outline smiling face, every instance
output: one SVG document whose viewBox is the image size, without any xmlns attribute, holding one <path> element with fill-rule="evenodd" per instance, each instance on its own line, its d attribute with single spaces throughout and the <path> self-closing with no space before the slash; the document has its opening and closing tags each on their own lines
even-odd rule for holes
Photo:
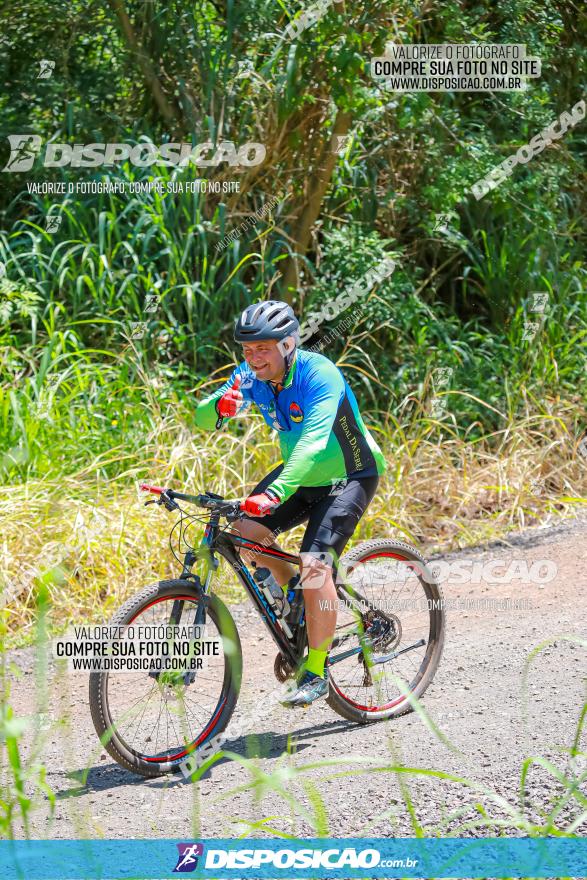
<svg viewBox="0 0 587 880">
<path fill-rule="evenodd" d="M 285 371 L 284 356 L 277 340 L 251 341 L 242 345 L 244 358 L 255 374 L 256 378 L 262 381 L 270 381 L 277 382 L 282 379 Z"/>
</svg>

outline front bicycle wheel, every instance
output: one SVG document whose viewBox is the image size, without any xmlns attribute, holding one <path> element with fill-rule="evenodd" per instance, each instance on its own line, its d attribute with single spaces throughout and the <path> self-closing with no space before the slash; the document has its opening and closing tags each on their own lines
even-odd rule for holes
<svg viewBox="0 0 587 880">
<path fill-rule="evenodd" d="M 411 711 L 408 693 L 420 698 L 433 679 L 442 653 L 445 629 L 444 604 L 440 588 L 431 575 L 424 558 L 416 549 L 405 543 L 382 539 L 365 542 L 343 556 L 341 562 L 344 583 L 336 584 L 340 600 L 335 643 L 330 653 L 328 702 L 337 713 L 350 720 L 363 723 L 401 715 Z"/>
<path fill-rule="evenodd" d="M 140 632 L 140 627 L 149 627 L 151 632 L 172 622 L 181 626 L 193 626 L 200 603 L 205 602 L 205 641 L 210 644 L 196 671 L 190 675 L 183 669 L 163 672 L 155 676 L 147 671 L 104 671 L 91 673 L 89 690 L 91 714 L 95 728 L 106 750 L 122 767 L 147 777 L 155 777 L 176 770 L 192 751 L 210 740 L 226 728 L 237 702 L 242 674 L 242 653 L 238 631 L 226 606 L 214 595 L 204 597 L 198 585 L 187 580 L 168 580 L 149 586 L 126 602 L 111 620 L 110 625 L 128 628 L 122 634 L 120 653 L 124 657 L 124 643 L 130 633 Z"/>
</svg>

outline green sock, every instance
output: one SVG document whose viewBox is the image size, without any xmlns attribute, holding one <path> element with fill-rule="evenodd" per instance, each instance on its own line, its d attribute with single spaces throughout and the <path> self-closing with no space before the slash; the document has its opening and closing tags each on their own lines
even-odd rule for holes
<svg viewBox="0 0 587 880">
<path fill-rule="evenodd" d="M 313 648 L 309 648 L 308 656 L 304 664 L 306 670 L 323 678 L 325 674 L 325 662 L 328 655 L 328 651 L 321 651 Z"/>
</svg>

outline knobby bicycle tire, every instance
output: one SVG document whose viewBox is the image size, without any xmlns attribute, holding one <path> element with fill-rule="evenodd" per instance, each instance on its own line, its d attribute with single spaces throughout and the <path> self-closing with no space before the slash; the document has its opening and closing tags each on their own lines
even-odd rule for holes
<svg viewBox="0 0 587 880">
<path fill-rule="evenodd" d="M 186 760 L 186 755 L 171 761 L 161 761 L 145 760 L 129 749 L 112 725 L 112 718 L 108 702 L 108 672 L 91 672 L 89 687 L 90 710 L 95 728 L 106 750 L 117 763 L 126 769 L 146 777 L 156 777 L 177 770 L 179 764 Z M 223 640 L 225 664 L 224 675 L 218 712 L 210 729 L 198 745 L 202 745 L 223 731 L 227 726 L 234 711 L 240 690 L 242 674 L 242 649 L 236 625 L 226 606 L 215 594 L 206 597 L 207 610 Z M 125 626 L 135 619 L 145 607 L 161 599 L 173 599 L 180 596 L 193 596 L 196 601 L 202 597 L 201 588 L 193 581 L 177 579 L 164 581 L 148 586 L 125 602 L 110 621 L 110 626 Z"/>
<path fill-rule="evenodd" d="M 432 606 L 431 632 L 425 657 L 424 667 L 419 674 L 415 685 L 410 692 L 417 698 L 421 697 L 431 683 L 441 658 L 445 634 L 445 614 L 442 593 L 439 585 L 433 580 L 424 579 L 422 583 L 427 598 L 438 604 Z M 332 709 L 347 720 L 362 724 L 401 716 L 413 710 L 408 699 L 401 699 L 391 708 L 379 710 L 356 705 L 353 701 L 338 690 L 331 679 L 327 701 Z M 426 560 L 415 548 L 403 542 L 384 539 L 374 539 L 361 544 L 343 556 L 341 562 L 345 569 L 351 569 L 353 565 L 374 555 L 387 553 L 426 566 Z M 336 676 L 336 666 L 333 666 L 333 676 Z"/>
</svg>

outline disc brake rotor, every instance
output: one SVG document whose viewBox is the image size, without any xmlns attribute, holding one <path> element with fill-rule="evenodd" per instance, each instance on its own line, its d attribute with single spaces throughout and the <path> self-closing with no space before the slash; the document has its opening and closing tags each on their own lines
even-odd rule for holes
<svg viewBox="0 0 587 880">
<path fill-rule="evenodd" d="M 392 650 L 400 643 L 402 635 L 402 629 L 400 620 L 396 615 L 392 614 L 381 615 L 376 611 L 369 611 L 363 617 L 363 624 L 366 636 L 371 640 L 372 650 L 379 652 Z"/>
</svg>

